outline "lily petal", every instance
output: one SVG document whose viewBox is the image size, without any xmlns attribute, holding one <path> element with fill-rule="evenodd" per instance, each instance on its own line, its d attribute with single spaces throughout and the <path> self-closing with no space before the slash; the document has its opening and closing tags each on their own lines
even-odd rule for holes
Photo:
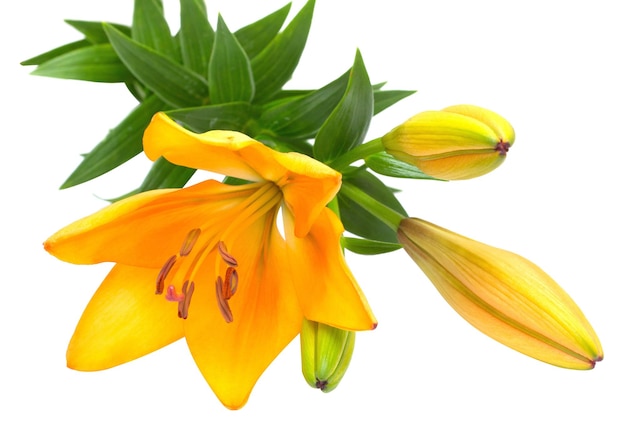
<svg viewBox="0 0 626 446">
<path fill-rule="evenodd" d="M 214 291 L 206 292 L 201 290 L 214 289 L 210 274 L 199 275 L 189 315 L 185 322 L 185 335 L 188 345 L 196 363 L 208 383 L 222 403 L 228 408 L 237 409 L 245 404 L 255 383 L 271 362 L 299 332 L 302 320 L 302 313 L 294 296 L 295 292 L 288 277 L 289 272 L 279 268 L 287 263 L 283 239 L 276 228 L 273 215 L 252 225 L 229 247 L 229 251 L 238 262 L 239 285 L 229 302 L 234 317 L 231 323 L 226 322 L 219 311 Z M 207 259 L 207 264 L 212 264 L 211 259 Z"/>
<path fill-rule="evenodd" d="M 176 307 L 162 297 L 154 295 L 154 282 L 156 271 L 151 269 L 115 265 L 96 292 L 84 312 L 71 339 L 67 352 L 67 364 L 69 368 L 85 371 L 92 371 L 106 369 L 135 359 L 157 350 L 183 337 L 183 324 L 177 316 Z"/>
<path fill-rule="evenodd" d="M 160 112 L 154 115 L 151 122 L 144 132 L 143 140 L 144 152 L 153 161 L 162 156 L 172 163 L 198 169 L 201 169 L 252 181 L 257 181 L 261 179 L 257 172 L 237 152 L 243 148 L 259 143 L 239 132 L 217 130 L 199 134 L 194 133 L 185 129 L 172 120 L 164 113 Z"/>
<path fill-rule="evenodd" d="M 337 216 L 328 207 L 324 209 L 306 237 L 293 237 L 294 217 L 288 212 L 284 212 L 285 231 L 291 268 L 289 276 L 293 278 L 301 307 L 307 319 L 347 330 L 370 330 L 375 328 L 377 323 L 361 289 L 349 269 L 341 252 L 339 239 L 344 229 Z"/>
<path fill-rule="evenodd" d="M 43 245 L 47 251 L 64 261 L 80 264 L 90 264 L 102 262 L 115 262 L 141 267 L 160 268 L 168 257 L 177 252 L 189 231 L 195 227 L 206 226 L 211 217 L 219 216 L 223 212 L 237 205 L 239 201 L 250 195 L 247 186 L 229 186 L 213 180 L 209 180 L 184 189 L 150 191 L 136 195 L 115 203 L 91 215 L 72 223 L 51 236 Z M 125 236 L 124 241 L 120 243 L 120 237 Z"/>
<path fill-rule="evenodd" d="M 296 216 L 296 235 L 301 236 L 306 234 L 322 208 L 334 197 L 341 185 L 341 174 L 310 157 L 297 153 L 279 153 L 239 132 L 215 130 L 200 134 L 190 132 L 170 119 L 163 113 L 158 113 L 144 133 L 144 150 L 150 159 L 154 160 L 162 156 L 172 163 L 232 176 L 252 181 L 264 180 L 276 183 L 282 188 L 286 204 Z"/>
</svg>

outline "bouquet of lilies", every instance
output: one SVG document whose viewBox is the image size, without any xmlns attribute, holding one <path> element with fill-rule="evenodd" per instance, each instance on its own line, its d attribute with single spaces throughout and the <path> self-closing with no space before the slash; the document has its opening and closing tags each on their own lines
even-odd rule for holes
<svg viewBox="0 0 626 446">
<path fill-rule="evenodd" d="M 114 200 L 101 210 L 66 226 L 45 241 L 45 250 L 64 261 L 79 264 L 110 262 L 115 264 L 88 304 L 68 345 L 67 364 L 75 370 L 103 370 L 139 358 L 184 337 L 198 368 L 220 401 L 230 409 L 242 408 L 261 374 L 286 345 L 299 335 L 304 379 L 311 386 L 327 393 L 337 387 L 350 363 L 357 331 L 375 329 L 377 322 L 363 293 L 345 261 L 344 250 L 373 256 L 403 248 L 447 301 L 466 320 L 488 336 L 528 356 L 564 368 L 591 369 L 604 355 L 594 330 L 569 295 L 535 264 L 513 253 L 480 243 L 418 218 L 411 218 L 383 178 L 456 181 L 482 176 L 502 164 L 515 139 L 513 128 L 501 115 L 475 105 L 454 105 L 438 111 L 422 111 L 380 137 L 365 141 L 372 117 L 414 92 L 384 89 L 384 83 L 372 84 L 358 50 L 350 67 L 329 84 L 308 91 L 285 88 L 300 60 L 313 18 L 314 0 L 309 0 L 286 25 L 290 4 L 233 33 L 220 16 L 212 28 L 203 0 L 180 0 L 180 30 L 172 35 L 159 0 L 136 0 L 132 25 L 67 20 L 84 38 L 22 62 L 36 67 L 32 74 L 97 82 L 124 82 L 138 105 L 89 152 L 61 187 L 68 188 L 101 176 L 143 152 L 154 164 L 138 188 Z M 197 168 L 220 176 L 185 187 Z"/>
</svg>

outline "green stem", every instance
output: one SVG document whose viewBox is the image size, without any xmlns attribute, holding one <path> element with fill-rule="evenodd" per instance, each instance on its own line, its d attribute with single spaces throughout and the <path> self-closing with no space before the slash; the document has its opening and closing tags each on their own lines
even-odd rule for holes
<svg viewBox="0 0 626 446">
<path fill-rule="evenodd" d="M 395 232 L 397 231 L 401 221 L 406 218 L 404 215 L 390 208 L 373 198 L 357 187 L 349 183 L 343 182 L 341 192 L 351 199 L 373 216 L 381 221 Z"/>
<path fill-rule="evenodd" d="M 382 143 L 381 138 L 378 138 L 358 146 L 334 160 L 329 165 L 336 170 L 340 171 L 354 162 L 365 158 L 371 155 L 382 152 L 385 148 Z"/>
</svg>

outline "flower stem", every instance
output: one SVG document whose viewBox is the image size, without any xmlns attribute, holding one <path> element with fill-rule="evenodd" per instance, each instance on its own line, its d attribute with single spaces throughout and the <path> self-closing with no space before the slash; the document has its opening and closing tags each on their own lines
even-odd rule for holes
<svg viewBox="0 0 626 446">
<path fill-rule="evenodd" d="M 365 158 L 368 156 L 384 151 L 385 149 L 380 138 L 378 138 L 358 146 L 334 160 L 329 165 L 336 170 L 340 171 L 354 162 Z"/>
<path fill-rule="evenodd" d="M 351 199 L 373 216 L 385 224 L 395 232 L 397 231 L 401 221 L 406 218 L 404 215 L 376 200 L 357 187 L 349 183 L 343 182 L 341 192 Z"/>
</svg>

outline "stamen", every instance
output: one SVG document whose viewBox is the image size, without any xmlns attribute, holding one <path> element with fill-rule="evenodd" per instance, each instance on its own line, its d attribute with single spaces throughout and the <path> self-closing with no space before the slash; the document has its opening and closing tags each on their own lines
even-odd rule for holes
<svg viewBox="0 0 626 446">
<path fill-rule="evenodd" d="M 155 294 L 159 295 L 163 293 L 164 287 L 164 283 L 167 276 L 171 270 L 175 262 L 177 257 L 176 255 L 172 255 L 165 263 L 159 272 L 157 276 L 156 283 L 156 287 Z"/>
<path fill-rule="evenodd" d="M 216 281 L 216 295 L 219 309 L 222 316 L 227 323 L 231 323 L 233 320 L 233 315 L 229 305 L 223 293 L 224 287 L 224 283 L 221 277 L 218 277 Z"/>
<path fill-rule="evenodd" d="M 191 230 L 188 234 L 181 247 L 179 253 L 181 257 L 186 256 L 190 253 L 198 239 L 202 229 L 196 228 Z"/>
<path fill-rule="evenodd" d="M 224 282 L 224 288 L 228 290 L 228 297 L 224 296 L 227 300 L 234 295 L 237 289 L 238 283 L 238 274 L 235 268 L 231 267 L 227 268 Z"/>
<path fill-rule="evenodd" d="M 224 242 L 223 241 L 219 241 L 217 245 L 218 251 L 225 263 L 232 267 L 236 267 L 238 266 L 238 262 L 237 261 L 232 255 L 228 253 L 227 248 Z"/>
<path fill-rule="evenodd" d="M 195 287 L 194 282 L 186 281 L 183 286 L 182 290 L 184 295 L 184 299 L 178 303 L 178 317 L 183 319 L 187 319 L 191 298 L 193 294 Z"/>
</svg>

